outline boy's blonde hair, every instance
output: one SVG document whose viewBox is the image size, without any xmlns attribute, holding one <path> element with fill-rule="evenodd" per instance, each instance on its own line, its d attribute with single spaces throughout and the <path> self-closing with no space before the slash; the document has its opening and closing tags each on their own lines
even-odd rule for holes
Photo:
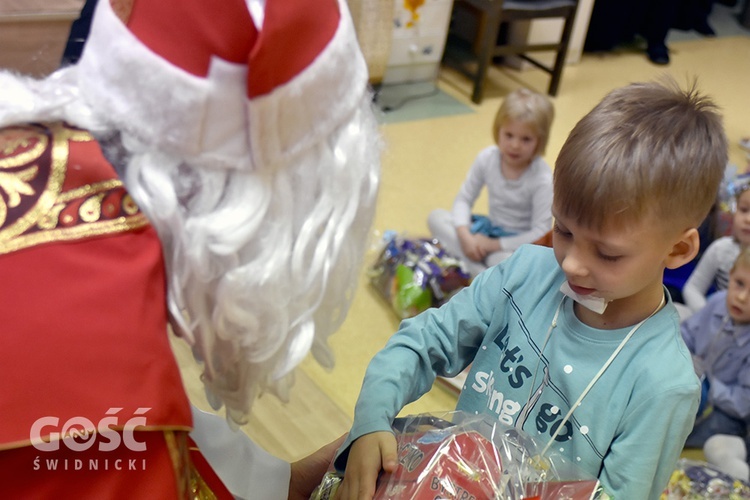
<svg viewBox="0 0 750 500">
<path fill-rule="evenodd" d="M 666 78 L 660 82 L 637 83 L 612 91 L 576 125 L 560 151 L 554 170 L 554 204 L 561 213 L 592 229 L 601 229 L 606 223 L 621 227 L 637 222 L 648 216 L 653 216 L 671 228 L 682 230 L 698 226 L 708 213 L 717 196 L 719 186 L 728 160 L 727 143 L 718 109 L 710 99 L 698 91 L 695 82 L 685 91 L 672 79 Z"/>
<path fill-rule="evenodd" d="M 740 267 L 750 270 L 750 248 L 744 248 L 739 254 L 732 266 L 730 270 L 730 273 L 734 272 L 736 268 Z"/>
<path fill-rule="evenodd" d="M 497 144 L 500 129 L 507 120 L 515 120 L 526 124 L 532 127 L 538 138 L 538 142 L 535 154 L 539 155 L 544 154 L 548 140 L 551 126 L 554 116 L 554 109 L 550 100 L 545 96 L 529 89 L 523 88 L 514 91 L 507 95 L 497 111 L 493 125 L 493 141 Z"/>
</svg>

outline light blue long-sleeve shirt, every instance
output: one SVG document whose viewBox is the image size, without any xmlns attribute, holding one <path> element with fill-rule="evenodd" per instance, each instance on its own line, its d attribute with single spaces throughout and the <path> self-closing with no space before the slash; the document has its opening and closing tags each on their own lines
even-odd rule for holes
<svg viewBox="0 0 750 500">
<path fill-rule="evenodd" d="M 437 375 L 455 376 L 471 363 L 472 367 L 458 401 L 457 410 L 495 415 L 501 421 L 522 427 L 526 432 L 546 442 L 584 389 L 631 329 L 598 330 L 581 323 L 575 316 L 573 302 L 558 291 L 564 278 L 551 249 L 528 245 L 515 252 L 512 257 L 481 275 L 440 309 L 432 309 L 405 322 L 369 365 L 355 412 L 354 425 L 337 461 L 339 468 L 344 464 L 348 447 L 358 436 L 377 431 L 390 430 L 390 423 L 404 406 L 429 390 Z M 641 326 L 577 408 L 552 447 L 598 479 L 616 499 L 658 499 L 672 472 L 693 423 L 699 400 L 699 385 L 688 350 L 680 336 L 678 315 L 671 302 Z M 546 346 L 542 348 L 555 311 L 562 302 L 560 314 Z"/>
</svg>

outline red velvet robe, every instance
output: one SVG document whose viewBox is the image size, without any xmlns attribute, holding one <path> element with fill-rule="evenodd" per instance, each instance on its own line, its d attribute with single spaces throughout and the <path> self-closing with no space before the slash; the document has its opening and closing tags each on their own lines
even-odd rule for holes
<svg viewBox="0 0 750 500">
<path fill-rule="evenodd" d="M 70 494 L 77 498 L 120 498 L 146 492 L 150 498 L 200 497 L 209 490 L 190 456 L 189 432 L 192 426 L 189 404 L 168 339 L 164 265 L 158 236 L 127 192 L 89 133 L 60 123 L 22 125 L 0 129 L 0 351 L 4 357 L 0 367 L 0 488 L 5 498 L 54 498 Z M 203 474 L 211 482 L 214 476 L 208 467 Z"/>
</svg>

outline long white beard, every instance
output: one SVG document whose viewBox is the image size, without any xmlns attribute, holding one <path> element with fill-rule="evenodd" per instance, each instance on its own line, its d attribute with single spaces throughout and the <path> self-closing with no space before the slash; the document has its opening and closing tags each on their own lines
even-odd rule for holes
<svg viewBox="0 0 750 500">
<path fill-rule="evenodd" d="M 191 343 L 195 357 L 205 365 L 203 380 L 213 406 L 226 405 L 229 418 L 242 424 L 259 390 L 270 390 L 284 399 L 289 386 L 288 374 L 311 351 L 322 366 L 333 367 L 333 358 L 326 340 L 344 320 L 360 273 L 361 263 L 372 222 L 378 186 L 381 144 L 368 97 L 363 97 L 361 107 L 327 140 L 282 164 L 275 164 L 259 172 L 224 171 L 197 167 L 154 151 L 135 152 L 128 161 L 124 181 L 131 194 L 160 234 L 167 263 L 171 312 L 179 325 L 176 329 Z"/>
</svg>

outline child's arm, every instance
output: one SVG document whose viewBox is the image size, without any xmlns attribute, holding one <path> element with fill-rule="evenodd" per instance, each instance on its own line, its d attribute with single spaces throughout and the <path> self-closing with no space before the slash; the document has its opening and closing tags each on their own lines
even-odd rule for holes
<svg viewBox="0 0 750 500">
<path fill-rule="evenodd" d="M 685 284 L 682 291 L 684 301 L 691 311 L 696 312 L 706 305 L 706 294 L 714 280 L 719 266 L 716 242 L 713 242 L 706 250 Z"/>
<path fill-rule="evenodd" d="M 621 426 L 622 431 L 618 434 L 604 458 L 603 467 L 599 477 L 606 491 L 616 499 L 659 499 L 673 472 L 687 437 L 692 428 L 699 401 L 699 386 L 696 378 L 694 385 L 673 388 L 638 403 L 636 408 L 625 417 Z"/>
<path fill-rule="evenodd" d="M 474 204 L 486 183 L 486 169 L 497 163 L 499 154 L 496 147 L 490 147 L 481 151 L 477 156 L 468 172 L 466 177 L 454 200 L 452 211 L 453 221 L 462 250 L 467 257 L 475 261 L 482 261 L 485 257 L 474 240 L 474 236 L 470 233 L 472 210 Z"/>
<path fill-rule="evenodd" d="M 417 316 L 403 321 L 398 332 L 391 337 L 385 347 L 374 356 L 368 367 L 355 409 L 353 426 L 335 461 L 336 470 L 348 472 L 347 456 L 353 449 L 353 443 L 364 447 L 360 438 L 379 431 L 390 434 L 393 420 L 405 405 L 418 399 L 431 388 L 437 375 L 454 376 L 461 372 L 473 359 L 483 339 L 498 303 L 502 301 L 500 297 L 503 286 L 503 267 L 496 267 L 474 279 L 470 286 L 461 290 L 446 304 L 439 308 L 432 308 Z M 360 461 L 366 464 L 373 463 L 372 457 Z M 359 474 L 370 479 L 372 473 Z"/>
<path fill-rule="evenodd" d="M 347 463 L 346 474 L 339 490 L 338 500 L 370 500 L 375 492 L 377 479 L 381 469 L 387 472 L 395 471 L 397 464 L 397 443 L 394 435 L 390 432 L 377 432 L 367 434 L 355 440 L 350 449 Z"/>
</svg>

